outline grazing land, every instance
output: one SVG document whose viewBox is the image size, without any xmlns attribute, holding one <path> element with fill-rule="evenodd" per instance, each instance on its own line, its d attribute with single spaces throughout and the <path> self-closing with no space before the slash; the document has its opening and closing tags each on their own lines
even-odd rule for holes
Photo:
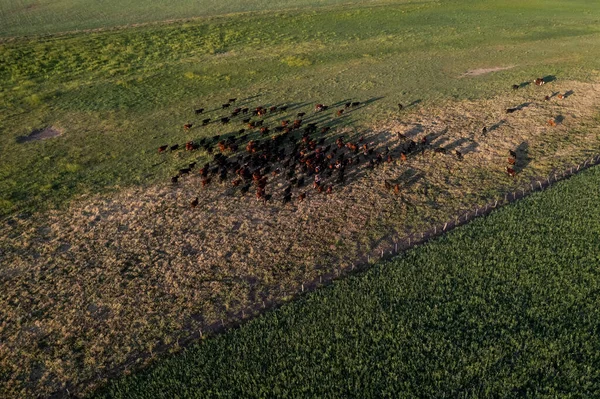
<svg viewBox="0 0 600 399">
<path fill-rule="evenodd" d="M 310 10 L 317 11 L 324 7 L 340 7 L 361 4 L 378 4 L 383 5 L 391 3 L 390 1 L 338 0 L 282 0 L 272 1 L 250 0 L 239 1 L 233 0 L 182 0 L 168 3 L 163 1 L 153 0 L 148 1 L 138 0 L 127 1 L 113 0 L 96 1 L 92 0 L 68 0 L 59 2 L 50 0 L 7 0 L 0 3 L 0 37 L 40 35 L 79 30 L 100 30 L 119 26 L 136 25 L 155 22 L 160 23 L 164 21 L 175 20 L 179 23 L 195 19 L 226 14 L 294 10 Z M 406 3 L 408 0 L 396 0 L 392 3 Z"/>
<path fill-rule="evenodd" d="M 110 376 L 133 369 L 168 351 L 176 351 L 204 332 L 261 312 L 263 307 L 283 302 L 306 285 L 352 267 L 363 255 L 436 224 L 597 153 L 600 146 L 600 62 L 596 50 L 600 44 L 599 5 L 584 1 L 516 1 L 502 2 L 466 0 L 441 2 L 397 1 L 339 4 L 315 2 L 291 9 L 284 1 L 259 12 L 206 17 L 185 21 L 45 36 L 6 38 L 0 45 L 0 296 L 0 391 L 16 397 L 87 391 Z M 198 172 L 205 162 L 213 162 L 221 137 L 239 138 L 238 129 L 248 129 L 238 151 L 224 151 L 231 157 L 245 154 L 247 140 L 270 142 L 272 137 L 241 123 L 239 114 L 226 124 L 217 121 L 232 112 L 221 107 L 235 97 L 234 107 L 288 107 L 260 118 L 270 129 L 305 112 L 304 125 L 315 123 L 319 129 L 311 137 L 335 148 L 339 137 L 376 151 L 364 158 L 342 145 L 339 152 L 356 159 L 341 184 L 327 176 L 322 187 L 332 187 L 332 193 L 314 191 L 311 181 L 292 190 L 292 202 L 285 203 L 283 193 L 288 183 L 276 163 L 260 202 L 233 184 L 235 177 L 212 174 L 212 184 Z M 71 18 L 57 11 L 51 27 L 32 23 L 29 33 L 7 32 L 6 36 L 114 26 L 179 16 L 157 12 L 160 17 L 133 19 L 132 14 L 93 21 L 82 17 L 77 26 L 61 24 Z M 289 133 L 286 152 L 301 141 L 299 129 Z M 221 2 L 224 8 L 213 13 L 236 12 L 232 2 Z M 422 151 L 407 151 L 407 145 L 423 142 Z M 198 165 L 190 174 L 178 173 L 195 161 Z M 316 103 L 329 104 L 329 110 L 315 113 Z M 531 81 L 542 76 L 547 84 L 537 87 Z M 387 156 L 374 167 L 375 154 Z M 265 3 L 252 3 L 254 12 Z"/>
<path fill-rule="evenodd" d="M 147 370 L 111 383 L 91 397 L 104 398 L 194 397 L 207 395 L 217 397 L 458 397 L 471 398 L 496 397 L 596 397 L 600 391 L 600 330 L 600 260 L 597 249 L 600 245 L 600 168 L 595 167 L 549 189 L 505 207 L 428 243 L 405 252 L 395 261 L 377 264 L 365 273 L 341 280 L 219 336 L 210 338 L 179 355 L 161 361 Z"/>
</svg>

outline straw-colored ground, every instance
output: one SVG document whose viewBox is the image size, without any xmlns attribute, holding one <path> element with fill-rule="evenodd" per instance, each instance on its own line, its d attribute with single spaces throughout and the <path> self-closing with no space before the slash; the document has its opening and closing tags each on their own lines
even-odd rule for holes
<svg viewBox="0 0 600 399">
<path fill-rule="evenodd" d="M 489 101 L 449 103 L 437 109 L 416 108 L 403 114 L 401 118 L 374 126 L 370 132 L 344 132 L 351 137 L 363 136 L 379 148 L 389 147 L 397 160 L 402 144 L 397 132 L 416 140 L 427 134 L 434 147 L 447 147 L 448 155 L 427 152 L 368 171 L 363 166 L 348 178 L 346 186 L 334 186 L 334 194 L 318 194 L 308 186 L 305 202 L 283 205 L 279 200 L 264 204 L 249 194 L 245 197 L 230 192 L 229 185 L 202 189 L 199 176 L 190 176 L 174 187 L 166 182 L 159 186 L 130 189 L 112 196 L 81 198 L 67 210 L 7 220 L 0 231 L 0 391 L 14 397 L 35 394 L 47 395 L 58 390 L 85 391 L 115 371 L 123 370 L 166 350 L 177 349 L 181 341 L 232 320 L 237 319 L 301 290 L 301 286 L 354 264 L 362 255 L 395 238 L 406 237 L 520 186 L 538 176 L 544 176 L 600 151 L 600 83 L 552 82 L 540 88 L 532 85 Z M 504 171 L 509 148 L 518 152 L 517 179 L 509 178 Z M 395 195 L 384 187 L 384 179 L 401 185 L 401 195 Z M 561 100 L 555 96 L 545 102 L 543 97 L 555 93 L 573 93 Z M 522 110 L 506 115 L 505 108 L 522 105 Z M 195 210 L 188 206 L 197 195 L 201 202 Z M 454 154 L 457 149 L 465 156 L 460 162 Z M 551 119 L 558 123 L 554 128 L 547 123 Z M 281 180 L 269 184 L 272 191 Z"/>
</svg>

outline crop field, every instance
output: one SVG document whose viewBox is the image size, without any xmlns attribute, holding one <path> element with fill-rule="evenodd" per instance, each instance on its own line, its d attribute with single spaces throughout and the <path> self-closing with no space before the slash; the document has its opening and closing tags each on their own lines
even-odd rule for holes
<svg viewBox="0 0 600 399">
<path fill-rule="evenodd" d="M 167 352 L 176 352 L 199 337 L 199 331 L 212 332 L 290 299 L 294 294 L 366 261 L 365 256 L 456 216 L 597 154 L 600 148 L 600 23 L 600 5 L 584 1 L 456 1 L 316 2 L 247 2 L 213 2 L 204 14 L 179 15 L 195 5 L 182 3 L 167 12 L 156 7 L 151 16 L 134 12 L 137 3 L 105 3 L 104 15 L 91 6 L 77 19 L 57 8 L 42 17 L 27 3 L 0 6 L 5 39 L 0 43 L 0 333 L 0 391 L 15 397 L 88 392 L 108 378 L 136 369 Z M 329 157 L 320 174 L 311 163 L 317 148 Z M 37 2 L 40 7 L 64 7 L 66 3 Z M 144 23 L 182 17 L 185 21 Z M 531 81 L 540 76 L 546 83 L 540 87 Z M 77 29 L 91 31 L 43 35 Z M 32 17 L 29 27 L 18 19 Z M 265 115 L 251 115 L 263 106 Z"/>
<path fill-rule="evenodd" d="M 595 167 L 549 189 L 505 207 L 426 244 L 407 251 L 394 261 L 377 264 L 366 272 L 341 280 L 219 336 L 209 338 L 183 353 L 159 362 L 147 370 L 111 383 L 90 397 L 104 398 L 199 397 L 432 397 L 439 398 L 534 397 L 538 398 L 597 397 L 600 393 L 600 310 L 600 198 L 600 169 Z"/>
</svg>

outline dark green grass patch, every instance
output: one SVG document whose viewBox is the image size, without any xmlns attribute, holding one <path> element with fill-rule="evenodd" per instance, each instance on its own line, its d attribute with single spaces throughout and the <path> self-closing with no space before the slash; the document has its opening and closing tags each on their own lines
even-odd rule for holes
<svg viewBox="0 0 600 399">
<path fill-rule="evenodd" d="M 162 360 L 149 369 L 113 382 L 92 396 L 100 398 L 203 397 L 429 397 L 433 398 L 532 397 L 597 397 L 600 392 L 600 330 L 600 169 L 593 168 L 557 185 L 475 221 L 425 245 L 409 250 L 394 261 L 377 264 L 365 273 L 341 280 L 223 334 L 206 340 L 176 356 Z"/>
</svg>

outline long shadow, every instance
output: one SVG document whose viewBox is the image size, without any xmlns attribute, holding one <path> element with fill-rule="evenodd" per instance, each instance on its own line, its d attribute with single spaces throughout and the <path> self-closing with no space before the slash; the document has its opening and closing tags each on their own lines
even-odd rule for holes
<svg viewBox="0 0 600 399">
<path fill-rule="evenodd" d="M 425 130 L 424 126 L 422 124 L 418 124 L 416 125 L 406 132 L 404 134 L 407 138 L 411 139 L 420 134 L 424 132 Z"/>
<path fill-rule="evenodd" d="M 373 103 L 382 99 L 386 97 L 381 96 L 383 97 L 375 97 L 367 100 L 363 102 L 358 106 L 351 108 L 346 109 L 343 114 L 349 114 L 355 112 L 368 106 Z"/>
<path fill-rule="evenodd" d="M 555 123 L 559 124 L 563 122 L 565 118 L 562 114 L 557 116 L 554 119 Z"/>
<path fill-rule="evenodd" d="M 557 80 L 556 76 L 554 75 L 546 75 L 548 76 L 544 76 L 543 79 L 545 83 L 549 83 Z"/>
<path fill-rule="evenodd" d="M 456 149 L 458 149 L 464 144 L 469 142 L 471 141 L 467 138 L 460 138 L 449 144 L 445 147 L 447 151 L 452 151 Z"/>
<path fill-rule="evenodd" d="M 570 90 L 568 91 L 564 94 L 565 99 L 566 98 L 567 98 L 574 94 L 574 91 L 572 90 Z"/>
<path fill-rule="evenodd" d="M 515 151 L 517 155 L 517 160 L 514 166 L 514 170 L 518 173 L 522 171 L 527 167 L 530 162 L 530 159 L 528 155 L 529 145 L 525 140 L 517 147 Z"/>
<path fill-rule="evenodd" d="M 507 122 L 507 120 L 503 119 L 493 125 L 488 129 L 488 132 L 491 132 L 498 129 L 502 126 L 506 124 Z"/>
<path fill-rule="evenodd" d="M 533 103 L 531 102 L 526 102 L 521 104 L 516 107 L 515 108 L 520 111 L 520 110 L 524 110 L 523 109 L 528 107 Z"/>
<path fill-rule="evenodd" d="M 519 84 L 519 88 L 523 88 L 526 87 L 532 83 L 528 81 L 526 82 L 522 82 Z"/>
<path fill-rule="evenodd" d="M 412 107 L 417 105 L 423 102 L 422 101 L 421 99 L 420 99 L 416 99 L 418 100 L 415 100 L 410 103 L 405 107 L 409 108 L 407 107 Z"/>
<path fill-rule="evenodd" d="M 467 146 L 460 149 L 460 152 L 464 155 L 471 153 L 475 151 L 479 145 L 478 143 L 473 141 Z"/>
</svg>

